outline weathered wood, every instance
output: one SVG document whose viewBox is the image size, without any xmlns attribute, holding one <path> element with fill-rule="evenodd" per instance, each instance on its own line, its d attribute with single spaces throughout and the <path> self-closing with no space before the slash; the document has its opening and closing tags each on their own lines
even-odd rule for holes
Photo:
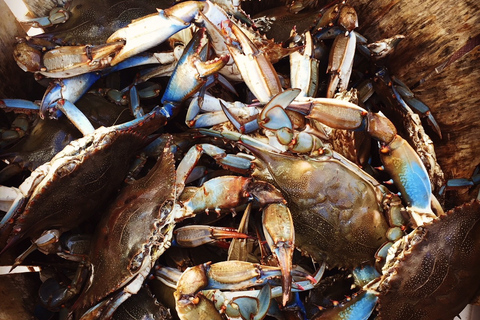
<svg viewBox="0 0 480 320">
<path fill-rule="evenodd" d="M 401 42 L 389 61 L 390 70 L 410 87 L 414 86 L 414 94 L 430 107 L 443 132 L 442 141 L 433 135 L 438 160 L 445 173 L 446 179 L 457 178 L 469 178 L 480 161 L 480 114 L 477 109 L 480 104 L 480 95 L 477 88 L 480 83 L 479 44 L 480 7 L 477 1 L 434 1 L 412 0 L 407 1 L 373 0 L 361 0 L 353 2 L 359 16 L 359 31 L 372 42 L 399 34 L 405 35 L 406 39 Z M 474 196 L 474 192 L 465 190 L 451 204 L 457 204 Z"/>
</svg>

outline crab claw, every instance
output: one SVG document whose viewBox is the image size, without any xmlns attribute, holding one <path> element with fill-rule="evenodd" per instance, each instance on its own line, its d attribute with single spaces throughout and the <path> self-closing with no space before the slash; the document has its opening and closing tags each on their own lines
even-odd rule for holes
<svg viewBox="0 0 480 320">
<path fill-rule="evenodd" d="M 165 115 L 169 117 L 173 115 L 175 111 L 175 107 L 183 101 L 190 97 L 200 89 L 207 81 L 207 77 L 220 70 L 228 61 L 229 56 L 222 56 L 206 62 L 208 52 L 207 39 L 205 28 L 200 28 L 185 49 L 170 79 L 162 99 L 162 103 L 164 106 Z"/>
<path fill-rule="evenodd" d="M 40 115 L 43 117 L 48 114 L 51 118 L 57 118 L 60 114 L 59 110 L 56 107 L 57 102 L 62 99 L 67 100 L 73 103 L 77 102 L 100 77 L 99 73 L 89 73 L 83 74 L 73 77 L 54 81 L 48 88 L 45 93 L 40 106 Z"/>
<path fill-rule="evenodd" d="M 125 41 L 125 45 L 116 55 L 111 62 L 112 66 L 128 58 L 158 45 L 162 43 L 175 33 L 183 29 L 187 28 L 197 15 L 204 7 L 206 3 L 199 1 L 185 1 L 164 10 L 158 9 L 158 13 L 151 14 L 139 19 L 135 20 L 127 26 L 118 30 L 107 39 L 107 43 L 118 41 Z"/>
<path fill-rule="evenodd" d="M 97 71 L 109 66 L 110 56 L 115 52 L 119 50 L 123 47 L 123 42 L 112 42 L 114 43 L 92 46 L 63 46 L 50 50 L 44 54 L 43 59 L 44 68 L 40 69 L 41 73 L 50 77 L 69 77 L 89 72 Z"/>
<path fill-rule="evenodd" d="M 283 291 L 282 300 L 284 307 L 288 302 L 292 286 L 292 278 L 291 273 L 294 248 L 294 231 L 293 220 L 288 208 L 285 204 L 275 203 L 267 206 L 263 211 L 263 227 L 266 239 L 268 244 L 278 261 L 282 274 L 282 287 Z"/>
<path fill-rule="evenodd" d="M 314 44 L 310 32 L 305 32 L 305 47 L 302 54 L 300 51 L 293 52 L 290 56 L 290 64 L 291 72 L 290 79 L 292 88 L 301 88 L 301 96 L 315 96 L 318 86 L 318 76 L 319 60 L 315 59 L 313 54 L 314 50 Z"/>
<path fill-rule="evenodd" d="M 381 40 L 373 43 L 368 44 L 367 47 L 370 52 L 371 56 L 374 60 L 378 60 L 384 58 L 392 53 L 400 42 L 401 42 L 401 40 L 405 39 L 405 36 L 401 35 L 394 35 L 396 36 L 390 38 L 384 39 Z"/>
<path fill-rule="evenodd" d="M 177 285 L 177 289 L 174 295 L 176 302 L 176 308 L 180 319 L 195 319 L 203 317 L 207 317 L 211 319 L 221 319 L 212 302 L 206 299 L 206 295 L 199 294 L 201 290 L 214 289 L 226 289 L 231 290 L 248 288 L 253 286 L 264 285 L 271 279 L 279 275 L 279 268 L 265 266 L 239 261 L 226 261 L 213 264 L 208 263 L 189 268 L 184 272 L 178 281 Z M 270 297 L 269 291 L 266 296 L 262 296 L 260 300 L 262 306 L 256 313 L 261 312 L 264 316 L 253 319 L 260 319 L 264 317 L 268 308 Z M 242 300 L 238 300 L 238 305 L 237 312 L 247 313 L 248 310 L 238 310 L 238 308 L 247 308 L 251 311 L 252 301 Z M 230 312 L 228 306 L 226 312 Z M 270 291 L 269 286 L 266 290 Z"/>
<path fill-rule="evenodd" d="M 227 46 L 245 82 L 250 90 L 261 103 L 266 103 L 275 95 L 282 91 L 280 80 L 273 66 L 264 52 L 258 50 L 251 40 L 247 37 L 237 25 L 229 21 L 227 25 L 231 30 L 241 48 L 241 50 L 234 45 L 232 39 L 226 36 Z M 224 25 L 223 30 L 227 34 L 227 29 Z"/>
<path fill-rule="evenodd" d="M 330 53 L 328 69 L 327 72 L 330 73 L 330 80 L 327 92 L 327 98 L 332 98 L 337 90 L 337 87 L 341 91 L 346 91 L 351 74 L 356 45 L 356 37 L 354 32 L 349 32 L 345 35 L 341 34 L 335 38 L 332 49 Z"/>
</svg>

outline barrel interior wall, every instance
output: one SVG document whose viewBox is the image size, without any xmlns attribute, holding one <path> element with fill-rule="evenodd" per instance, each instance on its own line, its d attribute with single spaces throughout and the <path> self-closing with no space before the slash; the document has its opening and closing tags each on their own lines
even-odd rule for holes
<svg viewBox="0 0 480 320">
<path fill-rule="evenodd" d="M 0 77 L 0 98 L 23 98 L 27 99 L 31 92 L 30 91 L 31 86 L 34 82 L 32 75 L 24 72 L 18 67 L 13 58 L 13 52 L 15 41 L 15 37 L 20 36 L 25 36 L 25 32 L 15 18 L 6 3 L 2 0 L 0 3 Z"/>
<path fill-rule="evenodd" d="M 359 31 L 372 42 L 399 34 L 406 36 L 388 62 L 389 66 L 393 73 L 406 82 L 420 99 L 430 107 L 442 130 L 443 140 L 432 134 L 438 159 L 447 179 L 456 178 L 469 178 L 480 161 L 480 115 L 476 109 L 480 103 L 480 97 L 477 86 L 480 82 L 479 53 L 480 35 L 477 27 L 480 22 L 480 9 L 478 3 L 471 1 L 460 2 L 451 0 L 439 2 L 431 1 L 391 1 L 379 0 L 371 1 L 361 0 L 354 3 L 359 16 Z M 462 190 L 458 193 L 450 194 L 446 204 L 450 207 L 464 202 L 475 196 L 479 188 L 473 190 Z"/>
</svg>

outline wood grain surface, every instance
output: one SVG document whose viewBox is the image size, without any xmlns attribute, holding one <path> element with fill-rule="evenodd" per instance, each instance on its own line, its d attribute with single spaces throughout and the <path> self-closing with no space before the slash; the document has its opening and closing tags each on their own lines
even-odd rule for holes
<svg viewBox="0 0 480 320">
<path fill-rule="evenodd" d="M 456 1 L 452 0 L 438 1 L 397 0 L 393 1 L 383 0 L 360 0 L 351 2 L 359 16 L 359 31 L 372 42 L 399 34 L 406 36 L 388 62 L 391 72 L 412 88 L 417 97 L 429 106 L 443 133 L 443 140 L 432 134 L 431 137 L 434 142 L 438 160 L 445 174 L 445 179 L 458 178 L 469 178 L 480 161 L 480 98 L 478 88 L 480 80 L 480 3 L 476 1 Z M 475 197 L 478 192 L 478 187 L 474 190 L 463 190 L 447 193 L 447 206 L 455 205 Z"/>
</svg>

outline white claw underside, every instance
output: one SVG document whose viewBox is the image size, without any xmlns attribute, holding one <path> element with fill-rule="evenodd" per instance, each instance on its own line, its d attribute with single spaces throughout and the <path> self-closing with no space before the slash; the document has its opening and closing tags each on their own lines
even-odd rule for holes
<svg viewBox="0 0 480 320">
<path fill-rule="evenodd" d="M 190 25 L 181 20 L 170 17 L 166 17 L 163 10 L 159 10 L 158 15 L 157 13 L 149 15 L 141 19 L 136 20 L 124 28 L 120 29 L 111 35 L 107 41 L 107 43 L 122 40 L 126 41 L 125 45 L 121 50 L 114 58 L 111 62 L 112 66 L 122 61 L 131 56 L 138 54 L 166 41 L 170 36 Z"/>
</svg>

